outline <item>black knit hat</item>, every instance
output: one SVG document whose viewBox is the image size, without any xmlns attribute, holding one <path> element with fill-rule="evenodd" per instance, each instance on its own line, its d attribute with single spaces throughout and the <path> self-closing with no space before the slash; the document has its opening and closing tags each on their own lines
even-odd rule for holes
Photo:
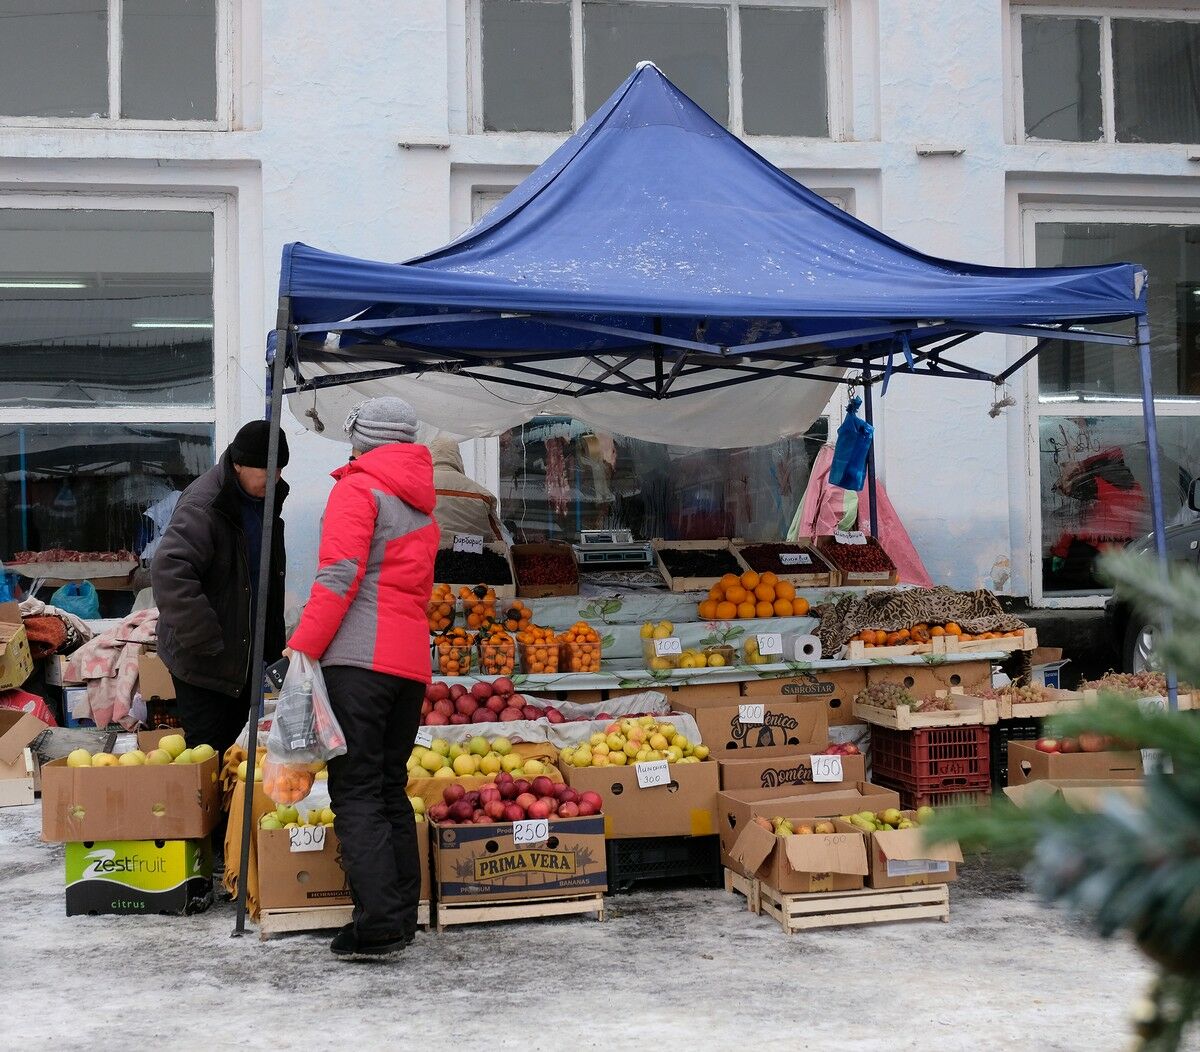
<svg viewBox="0 0 1200 1052">
<path fill-rule="evenodd" d="M 239 430 L 230 447 L 230 455 L 234 464 L 246 467 L 265 469 L 267 465 L 269 436 L 269 423 L 264 420 L 257 420 L 246 424 Z M 281 469 L 289 463 L 289 453 L 286 435 L 280 430 L 279 437 L 278 464 Z"/>
</svg>

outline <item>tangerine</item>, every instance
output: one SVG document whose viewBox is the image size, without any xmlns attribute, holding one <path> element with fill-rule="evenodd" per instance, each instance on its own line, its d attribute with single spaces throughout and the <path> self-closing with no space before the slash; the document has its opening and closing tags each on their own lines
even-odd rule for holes
<svg viewBox="0 0 1200 1052">
<path fill-rule="evenodd" d="M 716 613 L 717 620 L 732 620 L 738 616 L 737 606 L 731 601 L 726 600 L 718 603 Z"/>
<path fill-rule="evenodd" d="M 717 616 L 717 611 L 720 604 L 715 598 L 711 598 L 699 604 L 698 612 L 703 620 L 714 620 Z"/>
<path fill-rule="evenodd" d="M 748 570 L 741 575 L 740 580 L 741 585 L 748 591 L 753 591 L 760 582 L 760 575 L 756 572 L 752 570 Z"/>
<path fill-rule="evenodd" d="M 773 605 L 774 616 L 783 617 L 793 616 L 794 610 L 793 605 L 790 601 L 783 599 L 776 599 Z"/>
<path fill-rule="evenodd" d="M 805 598 L 792 596 L 793 608 L 795 616 L 808 616 L 810 609 L 810 604 Z M 781 595 L 780 598 L 788 598 Z"/>
<path fill-rule="evenodd" d="M 773 603 L 763 600 L 755 604 L 755 616 L 759 618 L 768 618 L 774 615 Z"/>
<path fill-rule="evenodd" d="M 730 573 L 726 573 L 720 580 L 720 586 L 726 590 L 733 586 L 740 584 L 740 580 L 737 575 Z"/>
<path fill-rule="evenodd" d="M 769 571 L 761 574 L 759 583 L 773 588 L 779 583 L 778 577 L 772 572 Z"/>
<path fill-rule="evenodd" d="M 787 581 L 780 581 L 775 585 L 776 599 L 794 600 L 796 596 L 795 588 L 793 584 Z"/>
<path fill-rule="evenodd" d="M 769 602 L 773 602 L 776 596 L 775 590 L 772 586 L 761 583 L 754 588 L 754 594 L 757 600 Z"/>
<path fill-rule="evenodd" d="M 748 594 L 742 586 L 735 585 L 726 589 L 725 596 L 726 600 L 735 604 L 741 604 L 747 600 Z"/>
<path fill-rule="evenodd" d="M 744 601 L 737 606 L 737 617 L 744 619 L 749 619 L 755 617 L 756 609 L 755 604 L 749 601 Z"/>
</svg>

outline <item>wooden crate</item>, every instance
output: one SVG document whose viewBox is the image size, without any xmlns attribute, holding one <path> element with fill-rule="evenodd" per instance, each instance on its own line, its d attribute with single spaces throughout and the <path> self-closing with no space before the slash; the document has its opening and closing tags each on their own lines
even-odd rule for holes
<svg viewBox="0 0 1200 1052">
<path fill-rule="evenodd" d="M 1026 628 L 1020 636 L 990 639 L 976 639 L 964 641 L 955 636 L 946 636 L 936 637 L 933 641 L 933 652 L 939 654 L 1007 653 L 1019 651 L 1032 651 L 1038 646 L 1036 629 Z"/>
<path fill-rule="evenodd" d="M 600 893 L 581 894 L 516 900 L 477 899 L 461 902 L 439 903 L 436 913 L 436 929 L 439 933 L 451 926 L 593 913 L 597 920 L 604 921 L 604 895 Z"/>
<path fill-rule="evenodd" d="M 891 587 L 898 584 L 899 580 L 898 570 L 893 566 L 888 572 L 860 572 L 843 569 L 837 562 L 833 554 L 836 550 L 836 541 L 832 536 L 825 535 L 813 538 L 813 545 L 838 575 L 840 587 Z"/>
<path fill-rule="evenodd" d="M 498 542 L 485 542 L 483 548 L 502 557 L 508 565 L 511 580 L 509 584 L 489 584 L 493 589 L 498 600 L 515 598 L 517 594 L 516 587 L 516 575 L 507 546 Z M 458 590 L 462 587 L 472 588 L 483 582 L 476 581 L 466 582 L 452 582 L 439 580 L 434 583 L 448 585 L 451 589 L 454 600 L 458 602 Z M 449 542 L 441 545 L 439 550 L 452 547 L 453 536 L 449 536 Z"/>
<path fill-rule="evenodd" d="M 1014 702 L 1007 698 L 1000 698 L 997 702 L 999 719 L 1043 718 L 1078 708 L 1085 702 L 1083 693 L 1058 690 L 1049 690 L 1050 698 L 1043 702 Z"/>
<path fill-rule="evenodd" d="M 524 543 L 514 544 L 509 551 L 509 558 L 515 581 L 517 597 L 535 599 L 562 596 L 578 595 L 579 591 L 578 569 L 576 566 L 574 579 L 568 583 L 552 585 L 533 585 L 523 584 L 520 580 L 518 566 L 522 556 L 536 556 L 540 554 L 553 554 L 564 555 L 575 565 L 575 557 L 571 546 L 560 542 L 545 542 L 543 543 Z"/>
<path fill-rule="evenodd" d="M 896 730 L 910 730 L 923 728 L 968 725 L 994 725 L 999 719 L 998 703 L 990 699 L 968 697 L 955 694 L 955 709 L 946 711 L 916 712 L 905 705 L 893 710 L 865 704 L 855 701 L 853 706 L 854 714 L 861 721 Z"/>
<path fill-rule="evenodd" d="M 932 654 L 934 650 L 933 642 L 929 643 L 890 646 L 879 646 L 869 647 L 860 640 L 851 640 L 846 646 L 846 659 L 855 662 L 867 663 L 881 660 L 888 660 L 899 657 Z"/>
<path fill-rule="evenodd" d="M 748 570 L 746 564 L 740 559 L 728 540 L 667 541 L 659 539 L 655 539 L 650 542 L 655 555 L 655 566 L 672 592 L 707 591 L 721 580 L 720 576 L 712 577 L 693 577 L 677 578 L 673 577 L 659 555 L 661 550 L 701 550 L 716 551 L 721 550 L 729 552 L 737 566 L 736 571 L 739 575 Z"/>
<path fill-rule="evenodd" d="M 867 889 L 852 891 L 785 894 L 756 879 L 725 869 L 725 886 L 727 891 L 745 896 L 749 911 L 758 915 L 766 914 L 776 920 L 786 934 L 822 928 L 934 919 L 949 922 L 949 885 L 941 884 L 885 889 Z"/>
<path fill-rule="evenodd" d="M 1200 709 L 1200 693 L 1185 693 L 1181 691 L 1177 697 L 1179 711 L 1189 711 L 1195 709 Z M 1100 699 L 1101 691 L 1089 688 L 1076 692 L 1081 704 L 1096 704 Z M 1167 709 L 1167 699 L 1163 696 L 1162 701 L 1163 712 Z"/>
<path fill-rule="evenodd" d="M 261 941 L 283 934 L 339 929 L 351 921 L 353 910 L 351 905 L 335 906 L 315 906 L 291 908 L 262 909 L 258 919 Z M 418 904 L 418 926 L 425 929 L 430 928 L 431 906 L 430 901 L 424 900 Z"/>
<path fill-rule="evenodd" d="M 809 589 L 821 589 L 837 587 L 840 581 L 839 574 L 817 549 L 811 538 L 800 538 L 793 542 L 776 541 L 772 542 L 763 542 L 751 541 L 741 538 L 734 538 L 731 543 L 736 556 L 743 565 L 752 570 L 754 569 L 742 555 L 742 549 L 763 543 L 786 544 L 798 549 L 802 549 L 813 558 L 813 563 L 809 568 L 797 567 L 793 572 L 782 572 L 774 571 L 778 580 L 789 582 L 798 588 Z"/>
</svg>

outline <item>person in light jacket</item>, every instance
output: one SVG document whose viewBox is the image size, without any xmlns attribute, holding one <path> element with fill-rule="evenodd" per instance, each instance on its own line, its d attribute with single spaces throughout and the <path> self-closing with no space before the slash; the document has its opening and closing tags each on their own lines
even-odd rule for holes
<svg viewBox="0 0 1200 1052">
<path fill-rule="evenodd" d="M 361 403 L 345 422 L 352 446 L 351 462 L 336 471 L 321 530 L 318 570 L 308 602 L 288 648 L 320 662 L 333 710 L 346 738 L 347 752 L 328 763 L 328 781 L 337 834 L 354 904 L 353 920 L 334 937 L 330 950 L 340 957 L 384 956 L 404 948 L 416 934 L 420 879 L 415 819 L 406 791 L 408 758 L 414 745 L 425 687 L 431 680 L 427 611 L 440 532 L 432 516 L 436 501 L 429 448 L 414 443 L 417 422 L 412 406 L 398 398 L 380 398 Z"/>
<path fill-rule="evenodd" d="M 434 517 L 444 535 L 464 534 L 482 536 L 485 542 L 502 540 L 496 497 L 484 487 L 466 475 L 458 443 L 454 438 L 438 437 L 431 442 L 429 448 L 433 461 L 435 486 L 437 497 Z"/>
</svg>

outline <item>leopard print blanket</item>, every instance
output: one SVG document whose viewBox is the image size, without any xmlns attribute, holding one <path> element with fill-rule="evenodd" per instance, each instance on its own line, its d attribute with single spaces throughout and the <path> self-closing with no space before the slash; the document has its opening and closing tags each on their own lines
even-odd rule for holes
<svg viewBox="0 0 1200 1052">
<path fill-rule="evenodd" d="M 933 588 L 872 592 L 843 596 L 832 603 L 820 605 L 813 613 L 822 619 L 818 633 L 824 654 L 832 656 L 856 635 L 865 630 L 899 631 L 921 623 L 933 625 L 954 621 L 967 633 L 1006 632 L 1026 627 L 1022 621 L 1004 611 L 996 597 L 988 590 L 961 592 L 942 586 Z"/>
</svg>

